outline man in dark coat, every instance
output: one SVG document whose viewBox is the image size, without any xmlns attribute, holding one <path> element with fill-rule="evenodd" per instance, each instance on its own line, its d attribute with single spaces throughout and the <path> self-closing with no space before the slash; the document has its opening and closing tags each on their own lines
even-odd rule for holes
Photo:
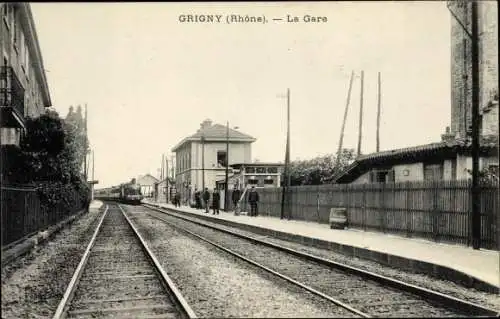
<svg viewBox="0 0 500 319">
<path fill-rule="evenodd" d="M 175 205 L 176 207 L 180 207 L 181 198 L 180 193 L 176 193 L 175 196 Z"/>
<path fill-rule="evenodd" d="M 251 209 L 250 214 L 250 216 L 257 216 L 258 214 L 257 203 L 258 205 L 259 199 L 259 195 L 256 191 L 254 186 L 253 185 L 248 196 L 248 201 L 250 204 Z"/>
<path fill-rule="evenodd" d="M 210 194 L 207 187 L 205 189 L 202 196 L 204 202 L 205 208 L 205 212 L 208 213 L 209 213 L 209 206 Z"/>
<path fill-rule="evenodd" d="M 220 194 L 217 188 L 215 188 L 212 195 L 213 215 L 214 214 L 219 214 L 220 198 Z"/>
<path fill-rule="evenodd" d="M 236 211 L 238 203 L 238 202 L 240 199 L 241 195 L 241 191 L 235 186 L 233 191 L 232 194 L 232 201 L 234 209 L 234 211 Z"/>
<path fill-rule="evenodd" d="M 201 191 L 196 191 L 194 197 L 195 195 L 195 208 L 198 209 L 202 209 L 201 203 L 200 192 Z"/>
</svg>

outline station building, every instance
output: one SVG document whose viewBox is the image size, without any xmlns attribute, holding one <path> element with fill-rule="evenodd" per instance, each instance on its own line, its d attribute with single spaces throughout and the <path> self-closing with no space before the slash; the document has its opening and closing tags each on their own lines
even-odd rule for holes
<svg viewBox="0 0 500 319">
<path fill-rule="evenodd" d="M 211 120 L 207 119 L 200 124 L 200 128 L 193 134 L 181 140 L 171 151 L 175 153 L 176 165 L 175 188 L 181 195 L 181 199 L 184 203 L 191 199 L 196 190 L 202 190 L 205 186 L 212 191 L 216 186 L 216 182 L 225 176 L 226 165 L 231 165 L 237 163 L 250 163 L 252 154 L 251 151 L 251 144 L 257 140 L 251 136 L 229 127 L 229 135 L 225 125 L 213 124 Z M 229 157 L 226 151 L 227 143 L 229 146 Z M 230 167 L 230 173 L 232 176 L 232 168 Z"/>
</svg>

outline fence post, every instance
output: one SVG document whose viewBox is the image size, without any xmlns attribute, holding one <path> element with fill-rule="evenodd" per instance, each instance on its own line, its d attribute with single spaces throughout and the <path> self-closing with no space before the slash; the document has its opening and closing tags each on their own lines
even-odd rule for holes
<svg viewBox="0 0 500 319">
<path fill-rule="evenodd" d="M 433 181 L 431 185 L 432 189 L 432 210 L 431 214 L 432 218 L 432 223 L 433 239 L 436 243 L 437 242 L 439 237 L 438 232 L 439 232 L 438 217 L 439 212 L 438 211 L 438 194 L 439 184 L 437 181 Z"/>
<path fill-rule="evenodd" d="M 411 202 L 410 182 L 406 181 L 404 186 L 405 192 L 405 215 L 406 233 L 406 237 L 410 238 L 412 237 L 411 232 L 411 228 L 412 212 L 410 212 Z"/>
<path fill-rule="evenodd" d="M 319 185 L 317 185 L 316 188 L 316 202 L 317 206 L 316 208 L 317 216 L 317 220 L 319 224 L 321 222 L 320 213 L 320 202 L 319 189 Z"/>
<path fill-rule="evenodd" d="M 385 232 L 386 234 L 386 213 L 385 211 L 386 207 L 385 198 L 386 185 L 385 183 L 381 183 L 381 187 L 380 190 L 382 199 L 381 202 L 381 207 L 380 211 L 382 215 L 381 218 L 381 226 L 384 234 Z"/>
<path fill-rule="evenodd" d="M 362 189 L 361 187 L 362 193 L 362 203 L 363 221 L 363 228 L 365 232 L 367 229 L 367 218 L 366 199 L 366 184 L 362 184 Z"/>
</svg>

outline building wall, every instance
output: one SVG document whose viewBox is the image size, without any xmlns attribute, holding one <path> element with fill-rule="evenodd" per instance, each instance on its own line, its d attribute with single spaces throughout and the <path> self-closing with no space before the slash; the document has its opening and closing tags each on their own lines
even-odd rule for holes
<svg viewBox="0 0 500 319">
<path fill-rule="evenodd" d="M 363 174 L 353 181 L 352 184 L 361 184 L 370 183 L 370 171 Z"/>
<path fill-rule="evenodd" d="M 456 175 L 457 173 L 457 179 L 468 179 L 472 177 L 467 170 L 472 170 L 472 156 L 458 155 L 457 158 L 457 170 Z M 490 165 L 498 165 L 498 157 L 481 157 L 479 160 L 479 166 L 480 170 L 489 166 Z"/>
<path fill-rule="evenodd" d="M 192 142 L 192 158 L 191 163 L 193 168 L 202 168 L 203 147 L 204 147 L 204 164 L 205 169 L 210 168 L 217 168 L 217 151 L 226 151 L 226 143 L 222 142 L 205 142 L 204 146 L 199 142 Z M 251 161 L 251 143 L 239 143 L 229 142 L 229 165 L 236 163 L 246 163 Z"/>
<path fill-rule="evenodd" d="M 13 67 L 13 69 L 25 90 L 25 116 L 36 117 L 44 113 L 45 106 L 43 101 L 42 94 L 43 87 L 41 85 L 40 80 L 36 75 L 34 66 L 40 64 L 36 59 L 34 45 L 36 44 L 30 42 L 26 28 L 27 27 L 21 18 L 21 12 L 18 4 L 9 3 L 0 5 L 1 22 L 0 25 L 0 49 L 1 59 L 0 64 L 4 66 L 4 59 L 8 60 L 8 64 Z M 10 19 L 11 15 L 4 16 L 4 10 L 11 10 L 12 6 L 16 6 L 13 13 L 13 19 Z M 17 45 L 13 46 L 15 37 Z M 10 8 L 5 7 L 10 5 Z"/>
<path fill-rule="evenodd" d="M 424 177 L 423 170 L 424 172 L 423 163 L 412 163 L 414 164 L 395 165 L 394 168 L 395 178 L 395 182 L 418 181 L 423 181 Z"/>
<path fill-rule="evenodd" d="M 465 137 L 467 128 L 471 126 L 471 97 L 472 89 L 471 40 L 454 17 L 451 17 L 451 120 L 451 133 L 460 137 Z M 488 102 L 498 98 L 498 30 L 497 15 L 498 9 L 496 1 L 478 1 L 478 24 L 480 37 L 479 48 L 480 109 L 486 107 Z M 470 31 L 471 23 L 471 4 L 463 5 L 457 1 L 450 4 L 451 9 Z M 492 131 L 498 133 L 498 110 L 495 121 L 489 116 L 484 117 L 482 126 L 489 131 L 482 134 Z"/>
</svg>

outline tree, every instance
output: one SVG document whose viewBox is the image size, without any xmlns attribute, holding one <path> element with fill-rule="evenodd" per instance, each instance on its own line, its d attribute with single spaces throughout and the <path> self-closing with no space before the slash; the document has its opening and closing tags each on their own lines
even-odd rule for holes
<svg viewBox="0 0 500 319">
<path fill-rule="evenodd" d="M 340 155 L 340 160 L 337 165 L 337 158 L 332 154 L 330 154 L 319 156 L 309 160 L 298 160 L 290 162 L 290 177 L 292 186 L 303 185 L 314 185 L 327 184 L 332 182 L 334 176 L 346 169 L 348 165 L 350 165 L 355 158 L 354 149 L 343 149 Z M 285 180 L 283 175 L 283 180 Z"/>
<path fill-rule="evenodd" d="M 34 184 L 39 186 L 39 192 L 42 203 L 47 206 L 60 205 L 67 209 L 72 209 L 76 206 L 75 200 L 88 201 L 89 187 L 82 178 L 79 159 L 80 147 L 78 139 L 73 130 L 68 128 L 67 123 L 59 117 L 57 112 L 50 110 L 37 118 L 26 118 L 26 135 L 21 142 L 17 155 L 17 160 L 13 168 L 15 177 L 11 179 L 16 182 Z M 79 195 L 79 199 L 75 198 L 75 190 Z"/>
</svg>

